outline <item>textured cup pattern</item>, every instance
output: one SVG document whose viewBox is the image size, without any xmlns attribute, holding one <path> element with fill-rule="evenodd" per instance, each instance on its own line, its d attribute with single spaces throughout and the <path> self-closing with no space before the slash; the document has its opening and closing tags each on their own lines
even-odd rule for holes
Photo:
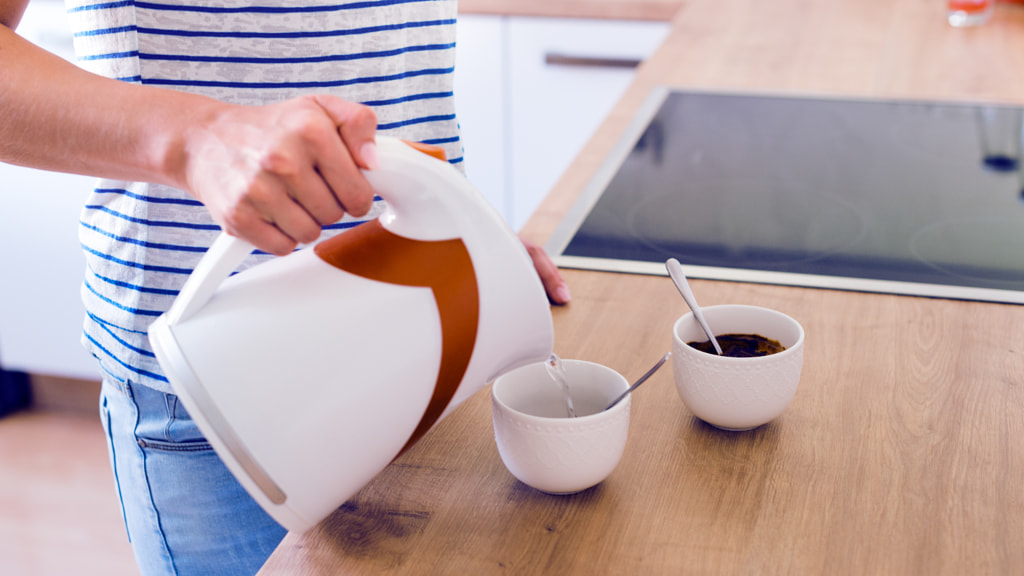
<svg viewBox="0 0 1024 576">
<path fill-rule="evenodd" d="M 682 376 L 689 384 L 693 393 L 698 395 L 705 401 L 720 403 L 724 405 L 739 404 L 763 404 L 767 402 L 788 401 L 795 395 L 802 366 L 802 350 L 798 350 L 774 363 L 755 363 L 745 366 L 724 368 L 720 363 L 714 362 L 714 358 L 704 353 L 709 359 L 705 359 L 698 355 L 691 356 L 681 362 Z M 773 385 L 764 385 L 771 381 Z"/>
<path fill-rule="evenodd" d="M 558 420 L 554 426 L 523 421 L 512 415 L 499 411 L 495 412 L 495 428 L 496 440 L 504 458 L 516 462 L 518 466 L 560 469 L 576 466 L 590 466 L 612 452 L 625 436 L 621 429 L 628 428 L 629 410 L 619 410 L 608 418 L 589 421 L 585 418 Z"/>
<path fill-rule="evenodd" d="M 495 441 L 501 458 L 509 472 L 524 484 L 549 494 L 571 494 L 593 487 L 608 477 L 618 464 L 625 450 L 629 430 L 631 398 L 627 397 L 610 409 L 602 409 L 629 387 L 622 375 L 607 367 L 591 362 L 570 359 L 562 361 L 569 388 L 580 416 L 573 419 L 560 410 L 565 408 L 565 398 L 542 363 L 528 365 L 503 375 L 494 382 L 492 389 L 492 415 Z"/>
</svg>

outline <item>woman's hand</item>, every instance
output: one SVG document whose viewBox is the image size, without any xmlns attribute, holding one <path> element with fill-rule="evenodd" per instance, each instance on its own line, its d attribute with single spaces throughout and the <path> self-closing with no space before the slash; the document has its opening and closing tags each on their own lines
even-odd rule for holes
<svg viewBox="0 0 1024 576">
<path fill-rule="evenodd" d="M 572 298 L 567 284 L 561 276 L 557 268 L 543 248 L 528 241 L 521 239 L 531 258 L 544 287 L 550 301 L 555 304 L 562 305 L 567 304 Z"/>
<path fill-rule="evenodd" d="M 324 95 L 298 98 L 271 105 L 256 107 L 226 105 L 214 107 L 201 122 L 183 133 L 181 168 L 186 189 L 205 204 L 215 220 L 229 234 L 243 238 L 264 251 L 280 255 L 289 254 L 298 244 L 316 241 L 323 226 L 338 221 L 346 212 L 356 216 L 365 215 L 372 206 L 374 191 L 359 169 L 374 169 L 377 161 L 375 144 L 376 116 L 369 107 Z"/>
</svg>

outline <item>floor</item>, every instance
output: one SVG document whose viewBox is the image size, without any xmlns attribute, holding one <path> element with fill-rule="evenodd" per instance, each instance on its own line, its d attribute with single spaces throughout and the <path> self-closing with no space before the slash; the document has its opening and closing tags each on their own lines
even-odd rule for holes
<svg viewBox="0 0 1024 576">
<path fill-rule="evenodd" d="M 39 394 L 41 400 L 31 409 L 0 418 L 0 575 L 35 576 L 100 576 L 133 576 L 138 574 L 126 536 L 107 455 L 105 436 L 95 409 L 96 403 L 92 388 L 76 388 L 74 393 L 63 398 L 76 397 L 77 405 L 65 405 L 46 401 L 47 392 Z"/>
</svg>

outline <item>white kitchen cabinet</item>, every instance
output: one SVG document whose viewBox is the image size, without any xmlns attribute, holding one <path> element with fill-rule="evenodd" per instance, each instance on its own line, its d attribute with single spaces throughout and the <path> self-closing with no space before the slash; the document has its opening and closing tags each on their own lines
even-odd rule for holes
<svg viewBox="0 0 1024 576">
<path fill-rule="evenodd" d="M 536 18 L 511 18 L 509 24 L 509 83 L 512 115 L 509 164 L 512 210 L 508 217 L 517 230 L 523 225 L 615 105 L 633 78 L 634 68 L 620 65 L 642 60 L 654 52 L 669 32 L 669 24 L 660 22 L 585 21 Z"/>
<path fill-rule="evenodd" d="M 644 59 L 658 47 L 670 30 L 670 24 L 661 22 L 486 16 L 460 16 L 456 72 L 456 105 L 465 136 L 467 174 L 516 230 L 520 229 L 616 103 L 632 79 L 635 63 Z"/>
<path fill-rule="evenodd" d="M 99 379 L 96 363 L 80 344 L 84 314 L 80 293 L 85 263 L 77 236 L 81 210 L 94 182 L 92 178 L 32 170 L 0 163 L 0 229 L 3 235 L 0 247 L 0 362 L 4 369 L 82 379 Z"/>
<path fill-rule="evenodd" d="M 504 215 L 511 210 L 511 205 L 507 203 L 506 144 L 507 101 L 505 85 L 505 29 L 508 23 L 501 17 L 460 15 L 457 30 L 455 89 L 455 100 L 463 141 L 467 176 L 495 208 Z"/>
</svg>

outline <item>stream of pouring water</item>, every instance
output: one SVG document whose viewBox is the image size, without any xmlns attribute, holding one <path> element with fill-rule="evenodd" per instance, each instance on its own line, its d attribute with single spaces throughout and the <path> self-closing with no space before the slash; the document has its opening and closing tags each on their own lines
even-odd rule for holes
<svg viewBox="0 0 1024 576">
<path fill-rule="evenodd" d="M 564 367 L 558 355 L 553 352 L 545 364 L 547 371 L 551 377 L 560 387 L 565 397 L 567 406 L 568 414 L 570 418 L 575 418 L 576 414 L 566 377 Z"/>
</svg>

